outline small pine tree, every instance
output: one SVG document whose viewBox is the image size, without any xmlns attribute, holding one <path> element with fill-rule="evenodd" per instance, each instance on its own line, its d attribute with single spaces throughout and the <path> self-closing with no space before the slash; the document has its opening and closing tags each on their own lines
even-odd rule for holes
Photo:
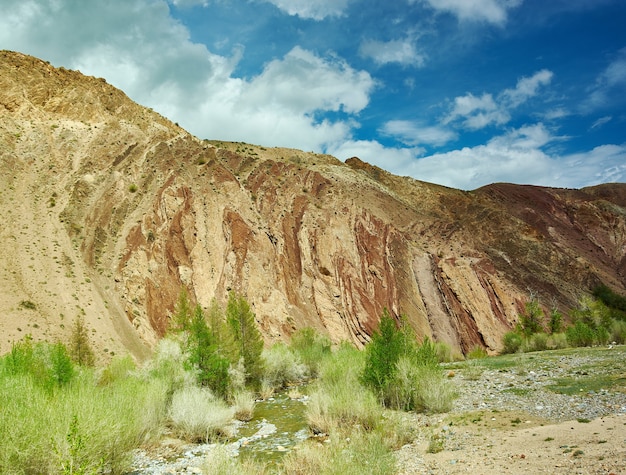
<svg viewBox="0 0 626 475">
<path fill-rule="evenodd" d="M 75 363 L 81 366 L 93 366 L 95 361 L 94 353 L 92 349 L 87 330 L 82 315 L 78 315 L 75 320 L 71 336 L 69 352 L 72 359 Z"/>
<path fill-rule="evenodd" d="M 519 323 L 521 332 L 526 336 L 543 331 L 542 323 L 544 319 L 544 313 L 540 306 L 537 298 L 531 294 L 531 299 L 525 304 L 525 312 L 519 315 Z"/>
<path fill-rule="evenodd" d="M 59 385 L 65 385 L 71 380 L 74 374 L 74 367 L 71 359 L 64 344 L 58 343 L 53 345 L 51 351 L 51 375 L 55 383 Z"/>
<path fill-rule="evenodd" d="M 371 342 L 366 346 L 365 365 L 361 378 L 362 383 L 371 388 L 378 396 L 382 401 L 387 392 L 388 386 L 393 381 L 398 361 L 405 351 L 405 337 L 397 326 L 395 320 L 391 318 L 387 310 L 385 309 L 379 323 L 379 327 L 377 331 L 373 333 Z"/>
<path fill-rule="evenodd" d="M 186 289 L 183 287 L 180 292 L 174 311 L 172 318 L 172 327 L 174 331 L 181 332 L 186 330 L 190 327 L 193 316 L 193 312 Z"/>
<path fill-rule="evenodd" d="M 189 324 L 189 335 L 188 342 L 189 362 L 197 372 L 198 381 L 200 385 L 209 387 L 213 392 L 222 397 L 226 397 L 229 386 L 229 363 L 227 359 L 220 355 L 218 343 L 207 323 L 201 305 L 196 305 L 193 316 Z"/>
<path fill-rule="evenodd" d="M 563 329 L 563 317 L 555 305 L 551 309 L 548 324 L 548 329 L 551 334 L 555 334 L 561 332 Z"/>
<path fill-rule="evenodd" d="M 256 325 L 255 316 L 244 296 L 239 296 L 233 292 L 230 292 L 225 314 L 240 356 L 243 360 L 246 376 L 246 384 L 256 388 L 260 386 L 263 370 L 262 352 L 264 343 L 260 333 Z"/>
</svg>

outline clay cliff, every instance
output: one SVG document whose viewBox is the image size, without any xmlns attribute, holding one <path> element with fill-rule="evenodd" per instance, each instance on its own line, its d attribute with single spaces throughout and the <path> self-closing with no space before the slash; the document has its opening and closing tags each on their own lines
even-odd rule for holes
<svg viewBox="0 0 626 475">
<path fill-rule="evenodd" d="M 577 191 L 496 183 L 468 193 L 393 175 L 353 157 L 344 163 L 333 157 L 296 150 L 198 139 L 153 111 L 136 104 L 104 80 L 61 69 L 20 53 L 0 52 L 0 208 L 2 215 L 0 263 L 0 350 L 29 333 L 36 339 L 67 338 L 74 316 L 84 314 L 101 355 L 128 351 L 141 358 L 165 331 L 180 288 L 186 287 L 193 300 L 207 307 L 213 298 L 223 303 L 231 289 L 247 296 L 267 342 L 286 340 L 295 329 L 311 325 L 336 341 L 348 340 L 360 346 L 367 342 L 385 307 L 394 315 L 405 315 L 416 331 L 466 352 L 477 344 L 497 351 L 502 334 L 510 329 L 532 290 L 546 307 L 554 303 L 564 312 L 576 305 L 580 296 L 601 282 L 624 294 L 626 290 L 626 184 L 609 184 Z"/>
</svg>

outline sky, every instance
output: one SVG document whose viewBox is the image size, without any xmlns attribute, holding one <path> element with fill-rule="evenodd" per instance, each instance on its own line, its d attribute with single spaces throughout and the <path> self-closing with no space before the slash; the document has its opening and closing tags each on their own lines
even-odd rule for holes
<svg viewBox="0 0 626 475">
<path fill-rule="evenodd" d="M 395 174 L 469 191 L 490 183 L 501 182 L 572 188 L 626 180 L 626 0 L 106 0 L 0 0 L 0 48 L 34 55 L 53 64 L 103 78 L 142 105 L 153 108 L 201 139 L 240 141 L 266 146 L 283 146 L 333 155 L 342 160 L 355 156 Z"/>
</svg>

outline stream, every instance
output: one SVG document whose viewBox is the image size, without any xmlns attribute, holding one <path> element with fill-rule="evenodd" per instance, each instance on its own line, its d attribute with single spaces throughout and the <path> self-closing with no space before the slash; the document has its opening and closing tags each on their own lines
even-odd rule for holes
<svg viewBox="0 0 626 475">
<path fill-rule="evenodd" d="M 296 445 L 309 437 L 309 433 L 305 413 L 307 397 L 303 396 L 297 399 L 289 397 L 285 392 L 277 394 L 273 397 L 257 403 L 255 409 L 253 419 L 240 427 L 238 433 L 239 454 L 243 456 L 249 456 L 269 466 L 273 465 L 282 459 L 283 455 Z"/>
<path fill-rule="evenodd" d="M 252 420 L 244 423 L 238 423 L 236 436 L 226 446 L 233 456 L 252 458 L 270 468 L 274 467 L 281 461 L 282 457 L 296 445 L 309 437 L 309 432 L 305 413 L 308 396 L 302 395 L 298 398 L 292 398 L 284 391 L 275 394 L 272 398 L 256 402 Z M 200 474 L 205 457 L 219 444 L 188 444 L 176 453 L 149 454 L 141 450 L 135 451 L 133 469 L 126 475 L 162 475 L 191 473 Z"/>
</svg>

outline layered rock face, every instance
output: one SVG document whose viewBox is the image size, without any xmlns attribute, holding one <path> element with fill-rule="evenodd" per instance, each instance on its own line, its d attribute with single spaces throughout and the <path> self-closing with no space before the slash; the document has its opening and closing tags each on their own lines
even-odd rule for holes
<svg viewBox="0 0 626 475">
<path fill-rule="evenodd" d="M 578 191 L 500 184 L 465 192 L 392 175 L 352 157 L 345 164 L 330 156 L 238 143 L 200 140 L 150 110 L 136 104 L 103 80 L 56 68 L 19 53 L 1 52 L 0 57 L 0 164 L 2 168 L 0 201 L 3 217 L 0 285 L 3 349 L 28 332 L 39 338 L 67 338 L 72 317 L 83 312 L 102 351 L 130 351 L 139 357 L 167 331 L 170 315 L 182 286 L 202 306 L 224 301 L 231 289 L 247 296 L 267 342 L 286 340 L 295 329 L 310 325 L 337 342 L 345 339 L 361 347 L 368 341 L 385 307 L 395 316 L 404 315 L 420 336 L 429 336 L 464 352 L 478 344 L 496 352 L 503 334 L 511 328 L 532 290 L 546 307 L 556 303 L 563 312 L 576 305 L 580 296 L 601 281 L 621 293 L 626 290 L 626 184 L 611 184 Z"/>
</svg>

